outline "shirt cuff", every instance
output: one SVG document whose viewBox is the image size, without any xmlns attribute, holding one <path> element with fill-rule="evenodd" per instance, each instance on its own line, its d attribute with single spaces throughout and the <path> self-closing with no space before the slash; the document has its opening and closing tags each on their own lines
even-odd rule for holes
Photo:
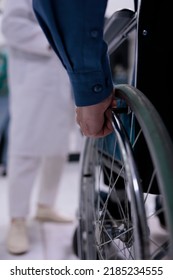
<svg viewBox="0 0 173 280">
<path fill-rule="evenodd" d="M 113 89 L 113 85 L 112 78 L 109 67 L 108 65 L 103 72 L 101 71 L 81 72 L 83 73 L 72 72 L 68 72 L 69 77 L 72 85 L 75 103 L 77 107 L 94 105 L 99 103 L 108 97 L 111 93 Z"/>
</svg>

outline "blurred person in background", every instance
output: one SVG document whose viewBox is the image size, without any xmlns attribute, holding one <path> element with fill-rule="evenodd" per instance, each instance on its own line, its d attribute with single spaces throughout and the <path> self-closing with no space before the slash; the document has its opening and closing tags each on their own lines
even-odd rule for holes
<svg viewBox="0 0 173 280">
<path fill-rule="evenodd" d="M 70 83 L 66 72 L 61 62 L 55 54 L 48 42 L 35 17 L 32 6 L 32 0 L 6 0 L 4 8 L 4 12 L 2 20 L 2 31 L 5 38 L 9 53 L 10 118 L 9 137 L 8 165 L 9 203 L 10 225 L 7 237 L 7 248 L 10 253 L 17 254 L 21 254 L 29 251 L 29 239 L 27 229 L 27 220 L 29 212 L 30 201 L 32 188 L 37 175 L 40 174 L 40 191 L 36 213 L 36 218 L 41 221 L 60 222 L 65 223 L 72 222 L 71 217 L 67 217 L 56 211 L 54 206 L 57 195 L 58 187 L 69 150 L 69 141 L 70 129 L 74 115 Z"/>
</svg>

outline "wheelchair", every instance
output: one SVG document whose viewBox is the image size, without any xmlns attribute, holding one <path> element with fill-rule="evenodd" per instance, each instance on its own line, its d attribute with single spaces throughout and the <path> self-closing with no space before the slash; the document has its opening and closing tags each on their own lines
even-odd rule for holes
<svg viewBox="0 0 173 280">
<path fill-rule="evenodd" d="M 113 133 L 103 138 L 96 139 L 90 138 L 85 138 L 83 150 L 80 159 L 80 191 L 78 213 L 78 225 L 74 233 L 73 240 L 73 247 L 75 252 L 79 259 L 86 260 L 148 260 L 173 259 L 173 178 L 172 174 L 173 160 L 173 144 L 169 134 L 160 116 L 155 108 L 148 98 L 139 90 L 135 87 L 135 66 L 133 69 L 133 83 L 115 84 L 115 98 L 117 102 L 117 108 L 112 109 L 112 117 Z M 108 49 L 110 56 L 122 43 L 132 32 L 136 32 L 138 19 L 138 8 L 137 1 L 135 1 L 135 10 L 131 11 L 126 9 L 116 12 L 107 21 L 105 25 L 105 39 L 108 43 Z M 150 207 L 158 196 L 161 201 L 161 207 Z M 160 214 L 164 215 L 165 222 L 164 227 L 157 221 Z M 137 50 L 135 49 L 135 58 Z"/>
</svg>

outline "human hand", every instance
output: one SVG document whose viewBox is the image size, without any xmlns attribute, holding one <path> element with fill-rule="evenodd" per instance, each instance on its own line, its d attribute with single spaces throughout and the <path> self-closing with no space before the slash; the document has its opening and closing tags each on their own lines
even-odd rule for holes
<svg viewBox="0 0 173 280">
<path fill-rule="evenodd" d="M 111 122 L 111 108 L 116 106 L 116 102 L 113 96 L 113 94 L 110 95 L 110 96 L 103 101 L 95 105 L 81 107 L 77 107 L 76 110 L 76 120 L 80 127 L 83 134 L 88 137 L 92 137 L 96 138 L 103 137 L 109 134 L 113 131 L 113 128 Z"/>
</svg>

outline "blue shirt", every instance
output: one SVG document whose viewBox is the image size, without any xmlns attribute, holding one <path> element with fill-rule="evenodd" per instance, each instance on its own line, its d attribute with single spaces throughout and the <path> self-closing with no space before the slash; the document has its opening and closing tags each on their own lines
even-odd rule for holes
<svg viewBox="0 0 173 280">
<path fill-rule="evenodd" d="M 33 7 L 37 18 L 44 32 L 52 47 L 61 60 L 67 71 L 73 88 L 75 102 L 77 106 L 85 106 L 97 104 L 109 96 L 113 88 L 112 78 L 110 70 L 109 59 L 107 53 L 107 46 L 103 39 L 103 31 L 105 10 L 107 5 L 107 0 L 33 0 Z"/>
</svg>

